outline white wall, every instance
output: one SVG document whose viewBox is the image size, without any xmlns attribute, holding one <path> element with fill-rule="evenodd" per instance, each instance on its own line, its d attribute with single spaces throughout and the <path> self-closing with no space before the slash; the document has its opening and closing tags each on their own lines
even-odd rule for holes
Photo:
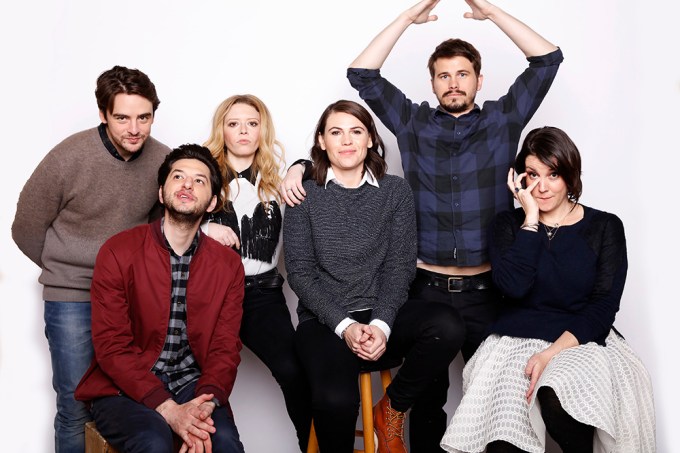
<svg viewBox="0 0 680 453">
<path fill-rule="evenodd" d="M 0 5 L 0 41 L 2 101 L 0 124 L 5 206 L 0 215 L 0 424 L 1 451 L 44 452 L 52 450 L 54 404 L 47 344 L 44 337 L 38 269 L 14 246 L 9 233 L 19 191 L 39 161 L 58 142 L 71 133 L 99 124 L 93 92 L 97 75 L 116 64 L 142 69 L 155 82 L 161 101 L 152 135 L 171 146 L 206 140 L 214 107 L 230 94 L 250 92 L 260 97 L 269 105 L 290 161 L 307 155 L 314 125 L 325 105 L 340 98 L 359 100 L 345 78 L 345 67 L 381 28 L 414 0 L 274 1 L 180 1 L 146 2 L 123 0 L 116 2 L 27 0 Z M 536 29 L 564 50 L 566 60 L 545 102 L 527 129 L 550 124 L 566 129 L 580 148 L 584 162 L 584 203 L 619 214 L 626 226 L 630 266 L 628 282 L 616 324 L 649 368 L 655 386 L 659 451 L 664 452 L 680 442 L 672 411 L 679 403 L 674 379 L 678 353 L 671 348 L 675 324 L 670 312 L 679 301 L 672 287 L 679 251 L 675 210 L 677 202 L 676 178 L 678 161 L 680 69 L 675 48 L 680 39 L 676 22 L 678 7 L 670 0 L 655 3 L 575 0 L 501 0 L 498 4 Z M 436 8 L 440 21 L 407 30 L 383 71 L 414 100 L 433 100 L 425 64 L 435 45 L 449 37 L 461 37 L 475 44 L 482 54 L 485 85 L 477 101 L 499 97 L 526 64 L 520 52 L 492 23 L 463 20 L 466 4 L 461 0 L 446 0 Z M 265 367 L 246 350 L 232 399 L 243 441 L 249 452 L 294 452 L 295 440 L 280 393 Z M 451 367 L 452 386 L 447 407 L 450 417 L 460 396 L 460 361 Z M 388 145 L 390 172 L 402 174 L 393 136 L 382 129 Z M 288 291 L 291 310 L 297 299 Z"/>
</svg>

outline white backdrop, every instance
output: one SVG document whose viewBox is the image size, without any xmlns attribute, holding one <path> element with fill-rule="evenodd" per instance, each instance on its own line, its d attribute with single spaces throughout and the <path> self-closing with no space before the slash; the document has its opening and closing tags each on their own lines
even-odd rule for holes
<svg viewBox="0 0 680 453">
<path fill-rule="evenodd" d="M 53 449 L 54 400 L 47 344 L 43 334 L 41 291 L 37 267 L 22 255 L 11 240 L 10 229 L 19 192 L 36 165 L 54 145 L 70 134 L 99 124 L 94 94 L 95 78 L 103 71 L 117 64 L 144 70 L 156 85 L 161 101 L 151 135 L 172 147 L 188 142 L 202 142 L 208 137 L 211 115 L 220 101 L 235 93 L 256 93 L 270 108 L 289 162 L 307 155 L 316 120 L 327 104 L 340 98 L 359 100 L 345 79 L 345 68 L 377 32 L 414 0 L 345 0 L 341 2 L 252 0 L 248 1 L 135 1 L 101 2 L 86 0 L 4 2 L 0 8 L 1 87 L 0 132 L 4 173 L 5 207 L 0 214 L 0 450 L 11 452 L 47 452 Z M 548 124 L 561 127 L 576 141 L 584 160 L 584 204 L 617 213 L 626 225 L 631 269 L 616 324 L 651 371 L 656 395 L 658 450 L 664 453 L 680 443 L 674 411 L 680 403 L 673 373 L 677 368 L 677 353 L 671 344 L 678 296 L 672 289 L 672 260 L 680 253 L 672 210 L 677 206 L 676 178 L 678 162 L 680 71 L 676 47 L 680 37 L 675 19 L 679 8 L 670 0 L 655 3 L 575 0 L 502 0 L 497 3 L 563 49 L 566 59 L 549 94 L 527 129 Z M 408 29 L 384 67 L 384 73 L 412 99 L 434 101 L 425 64 L 436 44 L 450 37 L 460 37 L 474 43 L 482 53 L 485 83 L 477 102 L 501 96 L 526 65 L 523 55 L 493 24 L 462 19 L 467 7 L 462 0 L 445 0 L 435 9 L 440 21 Z M 264 366 L 249 351 L 244 351 L 232 402 L 244 444 L 249 452 L 295 452 L 295 439 L 278 388 Z M 460 360 L 451 367 L 451 387 L 447 409 L 450 417 L 460 397 Z M 384 130 L 391 173 L 402 174 L 394 137 Z M 288 288 L 289 304 L 293 313 L 297 300 Z"/>
</svg>

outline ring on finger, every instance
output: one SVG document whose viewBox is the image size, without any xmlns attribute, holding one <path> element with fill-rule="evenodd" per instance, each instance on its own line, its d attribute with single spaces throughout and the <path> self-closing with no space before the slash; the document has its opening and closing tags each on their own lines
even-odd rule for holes
<svg viewBox="0 0 680 453">
<path fill-rule="evenodd" d="M 521 189 L 519 187 L 515 187 L 514 189 L 515 193 L 518 193 Z"/>
</svg>

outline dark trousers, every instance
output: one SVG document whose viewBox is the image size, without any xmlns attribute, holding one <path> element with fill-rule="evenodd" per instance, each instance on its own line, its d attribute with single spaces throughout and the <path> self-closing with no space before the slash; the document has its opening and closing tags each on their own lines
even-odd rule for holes
<svg viewBox="0 0 680 453">
<path fill-rule="evenodd" d="M 172 453 L 174 449 L 175 435 L 163 417 L 157 412 L 125 396 L 112 396 L 95 399 L 92 403 L 91 411 L 99 432 L 115 447 L 122 452 L 131 453 Z M 236 453 L 244 453 L 243 447 L 229 407 L 217 407 L 213 412 L 212 417 L 216 431 L 211 437 L 213 452 Z M 173 399 L 180 404 L 193 400 L 196 381 L 184 387 Z"/>
<path fill-rule="evenodd" d="M 501 295 L 494 289 L 459 292 L 449 292 L 445 289 L 431 286 L 424 279 L 417 276 L 411 286 L 408 303 L 403 307 L 410 306 L 427 313 L 437 306 L 445 306 L 451 311 L 444 322 L 450 336 L 456 336 L 452 347 L 455 351 L 449 361 L 450 363 L 460 349 L 465 361 L 470 358 L 487 335 L 487 328 L 497 315 Z M 428 385 L 419 394 L 409 413 L 410 453 L 424 453 L 443 452 L 439 444 L 445 432 L 447 424 L 447 416 L 443 408 L 446 403 L 449 384 L 448 365 L 445 369 L 438 368 Z M 401 401 L 400 395 L 396 393 L 397 388 L 390 386 L 388 393 L 396 409 L 402 410 L 398 405 Z M 409 315 L 395 321 L 395 330 L 397 330 L 397 322 L 409 323 Z M 398 383 L 398 375 L 393 384 Z"/>
<path fill-rule="evenodd" d="M 266 365 L 281 388 L 284 398 L 287 412 L 295 428 L 301 452 L 306 451 L 312 416 L 309 388 L 303 368 L 295 350 L 294 341 L 295 332 L 285 298 L 281 287 L 273 288 L 255 286 L 246 289 L 243 307 L 244 311 L 241 325 L 240 336 L 243 343 Z"/>
<path fill-rule="evenodd" d="M 320 448 L 323 453 L 335 452 L 342 453 L 353 451 L 354 433 L 359 406 L 359 393 L 357 380 L 362 362 L 334 332 L 333 328 L 323 325 L 315 319 L 299 323 L 296 334 L 296 346 L 311 384 L 313 416 Z M 462 330 L 450 327 L 460 322 L 458 312 L 448 305 L 419 300 L 409 300 L 401 308 L 393 325 L 386 352 L 380 360 L 386 361 L 395 357 L 405 359 L 387 391 L 394 409 L 402 411 L 415 407 L 437 376 L 448 373 L 449 365 L 459 351 L 464 339 Z M 434 440 L 437 446 L 443 434 Z M 446 400 L 445 390 L 442 407 Z"/>
</svg>

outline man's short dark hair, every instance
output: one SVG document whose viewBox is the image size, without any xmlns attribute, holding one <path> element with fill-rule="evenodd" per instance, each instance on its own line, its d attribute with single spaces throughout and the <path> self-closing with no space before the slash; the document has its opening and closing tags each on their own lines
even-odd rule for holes
<svg viewBox="0 0 680 453">
<path fill-rule="evenodd" d="M 158 170 L 158 183 L 159 187 L 164 185 L 170 173 L 172 165 L 176 162 L 183 159 L 195 159 L 201 162 L 207 166 L 210 172 L 210 179 L 212 195 L 217 197 L 216 210 L 222 208 L 222 176 L 217 162 L 208 148 L 197 144 L 184 144 L 174 149 L 168 154 Z"/>
<path fill-rule="evenodd" d="M 439 44 L 429 59 L 428 63 L 428 67 L 431 77 L 434 78 L 434 65 L 437 60 L 443 58 L 449 59 L 458 56 L 468 59 L 472 64 L 476 76 L 479 77 L 481 70 L 481 55 L 473 45 L 460 39 L 449 39 Z"/>
<path fill-rule="evenodd" d="M 96 87 L 95 94 L 99 110 L 103 113 L 112 113 L 115 96 L 119 94 L 139 95 L 145 98 L 151 102 L 153 107 L 153 113 L 159 107 L 160 101 L 157 95 L 155 87 L 147 75 L 141 71 L 136 69 L 131 69 L 121 66 L 116 66 L 104 72 L 98 77 Z"/>
</svg>

